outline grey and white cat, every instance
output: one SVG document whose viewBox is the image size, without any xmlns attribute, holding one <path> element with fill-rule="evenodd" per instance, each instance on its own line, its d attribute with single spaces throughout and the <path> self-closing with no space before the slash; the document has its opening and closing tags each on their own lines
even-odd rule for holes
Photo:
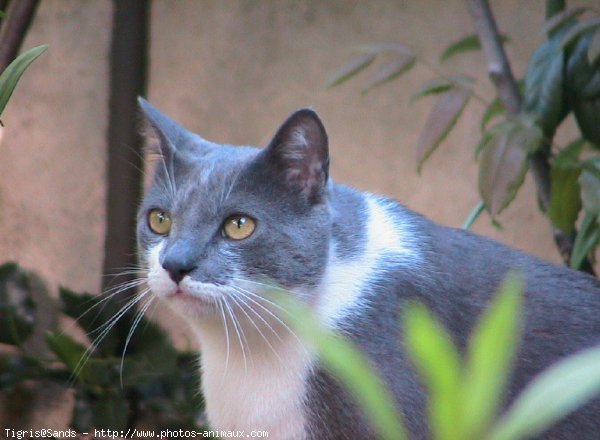
<svg viewBox="0 0 600 440">
<path fill-rule="evenodd" d="M 201 345 L 202 389 L 205 395 L 208 420 L 213 428 L 231 430 L 267 430 L 271 439 L 366 439 L 375 437 L 362 415 L 338 382 L 319 367 L 319 363 L 278 316 L 277 309 L 265 295 L 268 280 L 288 290 L 310 306 L 326 325 L 352 339 L 363 350 L 394 393 L 413 439 L 427 439 L 426 394 L 401 346 L 401 312 L 406 300 L 419 300 L 431 308 L 451 332 L 457 344 L 463 349 L 472 327 L 509 269 L 518 269 L 526 275 L 525 327 L 507 402 L 511 400 L 524 385 L 549 364 L 580 349 L 600 343 L 600 283 L 595 278 L 542 261 L 467 231 L 438 226 L 390 199 L 363 193 L 333 182 L 329 177 L 328 135 L 316 113 L 305 108 L 288 117 L 265 149 L 213 144 L 186 130 L 143 100 L 139 101 L 149 127 L 151 151 L 158 155 L 151 184 L 140 207 L 138 219 L 138 244 L 152 294 L 168 302 L 192 328 Z M 600 437 L 600 400 L 594 400 L 543 435 L 545 439 L 594 439 Z"/>
</svg>

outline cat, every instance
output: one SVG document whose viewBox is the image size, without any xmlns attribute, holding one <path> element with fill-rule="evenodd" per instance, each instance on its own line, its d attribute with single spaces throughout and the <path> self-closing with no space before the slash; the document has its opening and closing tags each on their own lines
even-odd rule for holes
<svg viewBox="0 0 600 440">
<path fill-rule="evenodd" d="M 507 403 L 538 373 L 553 362 L 583 348 L 600 344 L 600 282 L 591 276 L 545 262 L 468 231 L 437 225 L 393 200 L 366 193 L 333 182 L 329 175 L 328 134 L 314 110 L 302 108 L 288 117 L 266 148 L 221 146 L 192 133 L 140 98 L 150 152 L 157 156 L 151 182 L 139 210 L 137 232 L 140 253 L 152 294 L 166 301 L 189 326 L 201 345 L 202 390 L 205 396 L 208 421 L 215 430 L 267 430 L 270 438 L 281 440 L 376 438 L 367 420 L 338 381 L 321 368 L 317 360 L 282 319 L 266 293 L 274 283 L 306 303 L 327 326 L 353 340 L 369 358 L 395 397 L 412 439 L 428 439 L 426 392 L 401 346 L 401 312 L 406 301 L 418 300 L 428 306 L 449 330 L 462 350 L 477 320 L 509 270 L 516 269 L 525 274 L 526 286 L 523 334 L 507 399 Z M 550 429 L 541 438 L 564 439 L 597 439 L 600 431 L 600 399 L 595 399 Z"/>
</svg>

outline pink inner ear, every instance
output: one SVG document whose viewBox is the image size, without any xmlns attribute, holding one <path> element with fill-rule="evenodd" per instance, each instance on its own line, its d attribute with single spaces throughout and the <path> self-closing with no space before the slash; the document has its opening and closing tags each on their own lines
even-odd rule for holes
<svg viewBox="0 0 600 440">
<path fill-rule="evenodd" d="M 300 188 L 301 192 L 307 196 L 312 197 L 319 191 L 324 184 L 325 176 L 323 168 L 323 163 L 316 149 L 306 146 L 302 146 L 293 149 L 287 150 L 286 158 L 288 162 L 287 168 L 285 173 L 286 181 Z"/>
</svg>

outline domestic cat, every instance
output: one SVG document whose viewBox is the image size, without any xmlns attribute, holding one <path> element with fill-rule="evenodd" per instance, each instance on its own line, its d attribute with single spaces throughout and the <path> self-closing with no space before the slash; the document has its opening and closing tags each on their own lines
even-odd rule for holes
<svg viewBox="0 0 600 440">
<path fill-rule="evenodd" d="M 425 391 L 401 347 L 401 312 L 406 301 L 417 300 L 427 305 L 447 327 L 458 345 L 463 349 L 475 323 L 508 271 L 515 268 L 526 275 L 524 330 L 507 399 L 508 403 L 536 374 L 555 361 L 585 347 L 600 344 L 600 282 L 593 277 L 545 262 L 467 231 L 440 226 L 411 211 L 394 200 L 364 193 L 333 182 L 329 175 L 328 137 L 317 113 L 309 109 L 298 110 L 283 123 L 266 149 L 213 144 L 183 128 L 144 100 L 139 99 L 148 134 L 148 147 L 158 158 L 138 216 L 138 244 L 152 293 L 168 302 L 189 325 L 201 344 L 202 390 L 205 396 L 208 420 L 212 428 L 230 430 L 266 430 L 272 439 L 368 439 L 376 436 L 350 397 L 279 317 L 276 308 L 265 294 L 274 282 L 307 304 L 328 327 L 347 336 L 363 350 L 393 393 L 413 439 L 428 438 Z M 597 439 L 600 431 L 600 400 L 593 400 L 542 436 L 555 439 Z"/>
</svg>

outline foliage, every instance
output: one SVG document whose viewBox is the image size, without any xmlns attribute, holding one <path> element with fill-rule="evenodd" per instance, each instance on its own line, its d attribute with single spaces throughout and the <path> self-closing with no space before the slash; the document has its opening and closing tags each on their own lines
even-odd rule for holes
<svg viewBox="0 0 600 440">
<path fill-rule="evenodd" d="M 42 45 L 30 49 L 18 56 L 15 60 L 10 63 L 0 76 L 0 115 L 2 114 L 17 84 L 22 75 L 35 59 L 39 57 L 47 49 L 48 45 Z"/>
<path fill-rule="evenodd" d="M 561 360 L 537 376 L 515 399 L 507 410 L 499 416 L 500 405 L 505 394 L 519 340 L 523 281 L 514 275 L 507 278 L 483 315 L 470 338 L 464 359 L 459 353 L 445 329 L 423 305 L 413 302 L 404 312 L 404 344 L 429 394 L 429 423 L 433 440 L 512 440 L 525 439 L 540 434 L 600 392 L 600 347 L 592 348 Z M 288 313 L 288 321 L 304 341 L 314 348 L 325 366 L 347 387 L 368 416 L 379 438 L 390 439 L 409 438 L 392 399 L 365 357 L 351 341 L 326 329 L 309 309 L 281 291 L 274 291 L 273 297 Z"/>
<path fill-rule="evenodd" d="M 418 170 L 443 142 L 457 122 L 468 103 L 475 100 L 483 105 L 481 116 L 481 140 L 473 147 L 479 163 L 479 192 L 484 206 L 493 219 L 512 202 L 521 186 L 533 155 L 542 155 L 550 164 L 550 202 L 541 206 L 554 226 L 568 236 L 576 230 L 575 226 L 579 218 L 583 217 L 583 224 L 576 238 L 570 261 L 572 267 L 579 268 L 586 257 L 592 258 L 600 238 L 600 173 L 598 167 L 600 159 L 600 17 L 598 10 L 585 6 L 564 10 L 548 18 L 543 29 L 545 39 L 532 55 L 525 76 L 522 81 L 523 108 L 518 115 L 509 115 L 498 96 L 487 99 L 477 92 L 475 79 L 465 74 L 444 74 L 420 59 L 407 47 L 396 43 L 361 46 L 357 48 L 359 55 L 352 61 L 361 68 L 341 70 L 330 79 L 329 85 L 341 85 L 392 52 L 412 61 L 404 64 L 402 69 L 376 72 L 370 83 L 377 77 L 377 85 L 396 79 L 420 62 L 439 76 L 425 84 L 411 97 L 411 102 L 426 96 L 436 95 L 438 100 L 425 124 L 416 149 Z M 556 145 L 553 140 L 556 130 L 571 113 L 580 129 L 580 137 L 567 147 Z M 481 45 L 477 35 L 466 35 L 443 50 L 440 61 L 479 49 Z M 508 42 L 508 37 L 501 35 L 501 41 Z M 361 59 L 369 62 L 358 63 Z"/>
<path fill-rule="evenodd" d="M 41 313 L 49 313 L 48 308 L 39 309 L 35 306 L 41 295 L 51 302 L 35 276 L 22 270 L 14 262 L 0 266 L 0 342 L 14 346 L 13 350 L 0 352 L 0 389 L 14 398 L 25 391 L 25 382 L 33 380 L 46 380 L 73 389 L 76 401 L 72 416 L 71 426 L 80 432 L 93 428 L 125 429 L 135 427 L 138 422 L 150 420 L 156 428 L 175 429 L 198 429 L 196 421 L 203 406 L 202 396 L 197 392 L 199 384 L 199 371 L 196 353 L 176 351 L 167 336 L 157 325 L 146 320 L 141 314 L 121 313 L 123 300 L 122 296 L 103 297 L 76 293 L 64 288 L 60 288 L 57 314 L 76 320 L 79 328 L 86 334 L 97 339 L 93 350 L 64 332 L 48 331 L 45 335 L 46 353 L 32 350 L 26 345 L 33 334 Z M 131 334 L 130 329 L 137 327 L 141 329 Z M 122 319 L 114 320 L 120 313 Z M 26 421 L 27 414 L 20 414 Z"/>
</svg>

